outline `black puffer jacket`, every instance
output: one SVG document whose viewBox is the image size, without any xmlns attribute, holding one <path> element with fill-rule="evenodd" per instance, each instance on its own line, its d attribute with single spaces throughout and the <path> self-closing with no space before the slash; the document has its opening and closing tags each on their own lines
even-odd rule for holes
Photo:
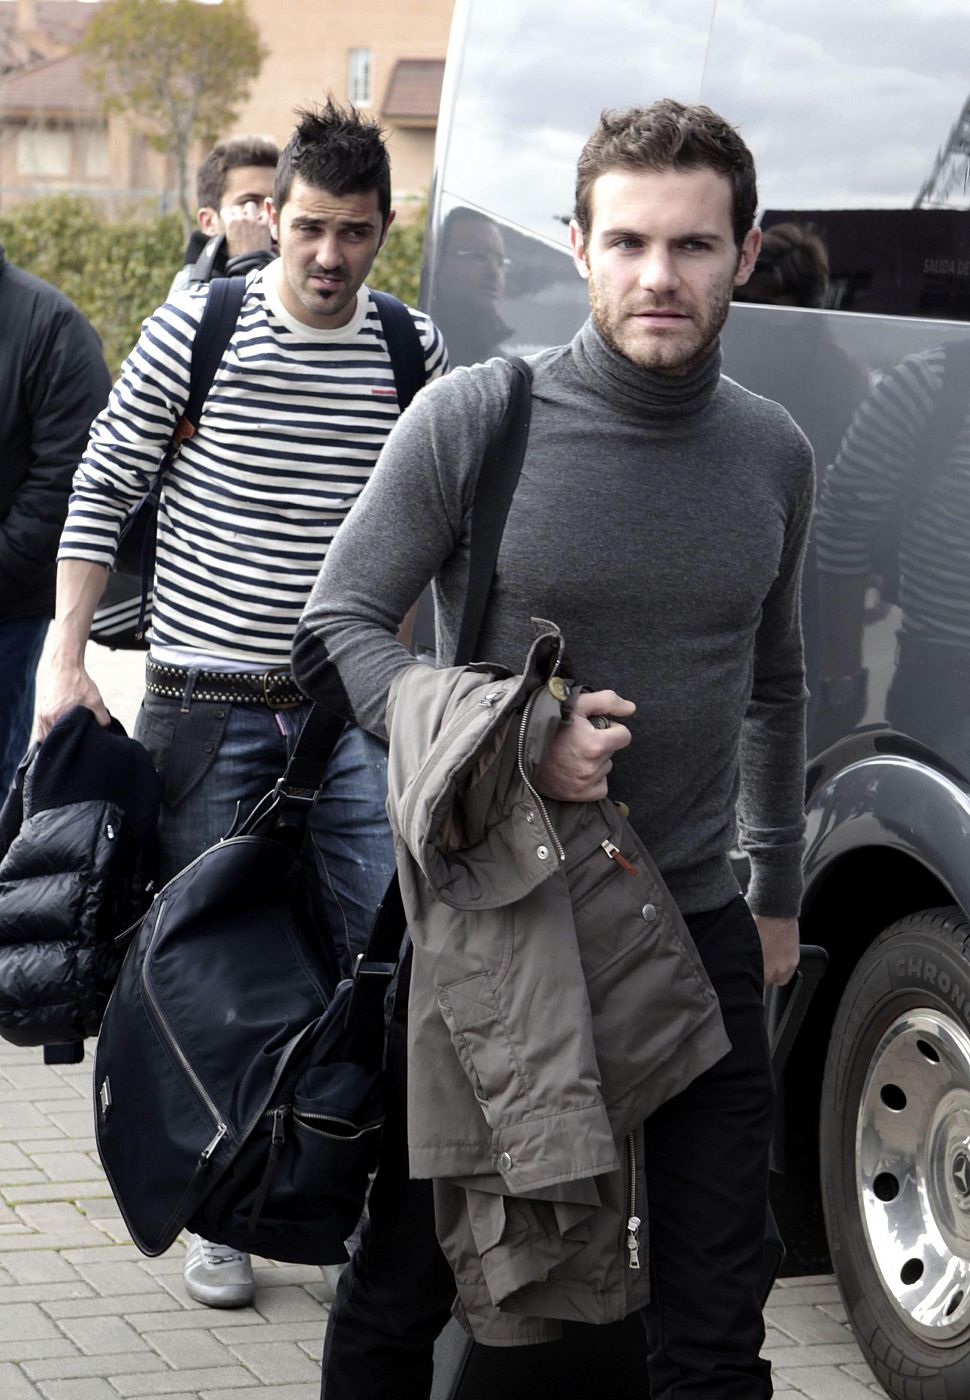
<svg viewBox="0 0 970 1400">
<path fill-rule="evenodd" d="M 114 940 L 139 917 L 151 899 L 150 876 L 161 784 L 147 752 L 115 722 L 103 729 L 90 710 L 78 707 L 65 714 L 23 765 L 0 815 L 0 1035 L 17 1045 L 77 1046 L 46 1057 L 60 1061 L 81 1059 L 80 1041 L 96 1033 L 123 955 Z"/>
</svg>

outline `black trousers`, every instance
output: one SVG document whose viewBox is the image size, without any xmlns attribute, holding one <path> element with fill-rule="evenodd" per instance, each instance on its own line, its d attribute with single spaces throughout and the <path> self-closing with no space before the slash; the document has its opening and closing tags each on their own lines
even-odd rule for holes
<svg viewBox="0 0 970 1400">
<path fill-rule="evenodd" d="M 645 1143 L 653 1301 L 644 1314 L 652 1400 L 764 1400 L 772 1394 L 769 1365 L 758 1357 L 764 1338 L 760 1293 L 774 1094 L 764 1022 L 761 949 L 756 927 L 741 897 L 722 908 L 686 920 L 718 995 L 732 1048 L 726 1057 L 648 1120 Z M 370 1194 L 369 1215 L 358 1250 L 343 1274 L 331 1312 L 323 1359 L 323 1400 L 427 1400 L 431 1383 L 433 1343 L 448 1317 L 456 1286 L 434 1237 L 431 1183 L 408 1180 L 404 1114 L 404 1026 L 398 1019 L 392 1028 L 390 1096 L 381 1165 Z M 530 1384 L 527 1400 L 544 1400 Z"/>
</svg>

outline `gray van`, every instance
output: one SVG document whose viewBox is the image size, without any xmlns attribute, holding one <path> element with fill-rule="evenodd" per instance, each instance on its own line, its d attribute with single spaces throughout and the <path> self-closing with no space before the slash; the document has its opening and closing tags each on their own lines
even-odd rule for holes
<svg viewBox="0 0 970 1400">
<path fill-rule="evenodd" d="M 601 109 L 669 97 L 707 103 L 738 125 L 758 160 L 764 250 L 743 302 L 732 309 L 724 339 L 726 373 L 787 406 L 813 442 L 819 470 L 818 503 L 803 598 L 812 700 L 803 940 L 826 947 L 831 962 L 785 1075 L 775 1203 L 793 1274 L 835 1270 L 857 1339 L 888 1394 L 914 1400 L 970 1397 L 970 426 L 970 32 L 964 0 L 888 0 L 878 7 L 839 0 L 597 0 L 458 0 L 441 109 L 422 296 L 460 364 L 568 341 L 586 315 L 586 290 L 566 255 L 575 158 Z"/>
</svg>

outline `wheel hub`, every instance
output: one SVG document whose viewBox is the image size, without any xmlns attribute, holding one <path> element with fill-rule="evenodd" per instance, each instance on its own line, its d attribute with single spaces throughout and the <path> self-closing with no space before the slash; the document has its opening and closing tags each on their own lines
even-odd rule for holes
<svg viewBox="0 0 970 1400">
<path fill-rule="evenodd" d="M 857 1188 L 867 1245 L 888 1297 L 910 1329 L 939 1346 L 965 1338 L 970 1319 L 970 1038 L 960 1025 L 944 1013 L 928 1008 L 910 1010 L 890 1024 L 874 1049 L 860 1102 L 856 1135 Z"/>
<path fill-rule="evenodd" d="M 961 1210 L 970 1210 L 970 1149 L 970 1144 L 964 1144 L 956 1151 L 950 1166 L 950 1180 L 955 1201 Z"/>
</svg>

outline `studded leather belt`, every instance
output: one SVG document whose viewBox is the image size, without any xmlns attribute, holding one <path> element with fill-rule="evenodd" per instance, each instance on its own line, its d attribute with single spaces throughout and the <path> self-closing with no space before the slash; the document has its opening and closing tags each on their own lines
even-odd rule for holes
<svg viewBox="0 0 970 1400">
<path fill-rule="evenodd" d="M 192 682 L 189 693 L 191 701 L 235 704 L 264 705 L 272 709 L 291 708 L 308 702 L 308 698 L 300 689 L 289 670 L 280 667 L 260 672 L 224 672 L 197 670 L 165 664 L 148 658 L 146 662 L 146 688 L 150 693 L 167 698 L 182 700 Z"/>
</svg>

